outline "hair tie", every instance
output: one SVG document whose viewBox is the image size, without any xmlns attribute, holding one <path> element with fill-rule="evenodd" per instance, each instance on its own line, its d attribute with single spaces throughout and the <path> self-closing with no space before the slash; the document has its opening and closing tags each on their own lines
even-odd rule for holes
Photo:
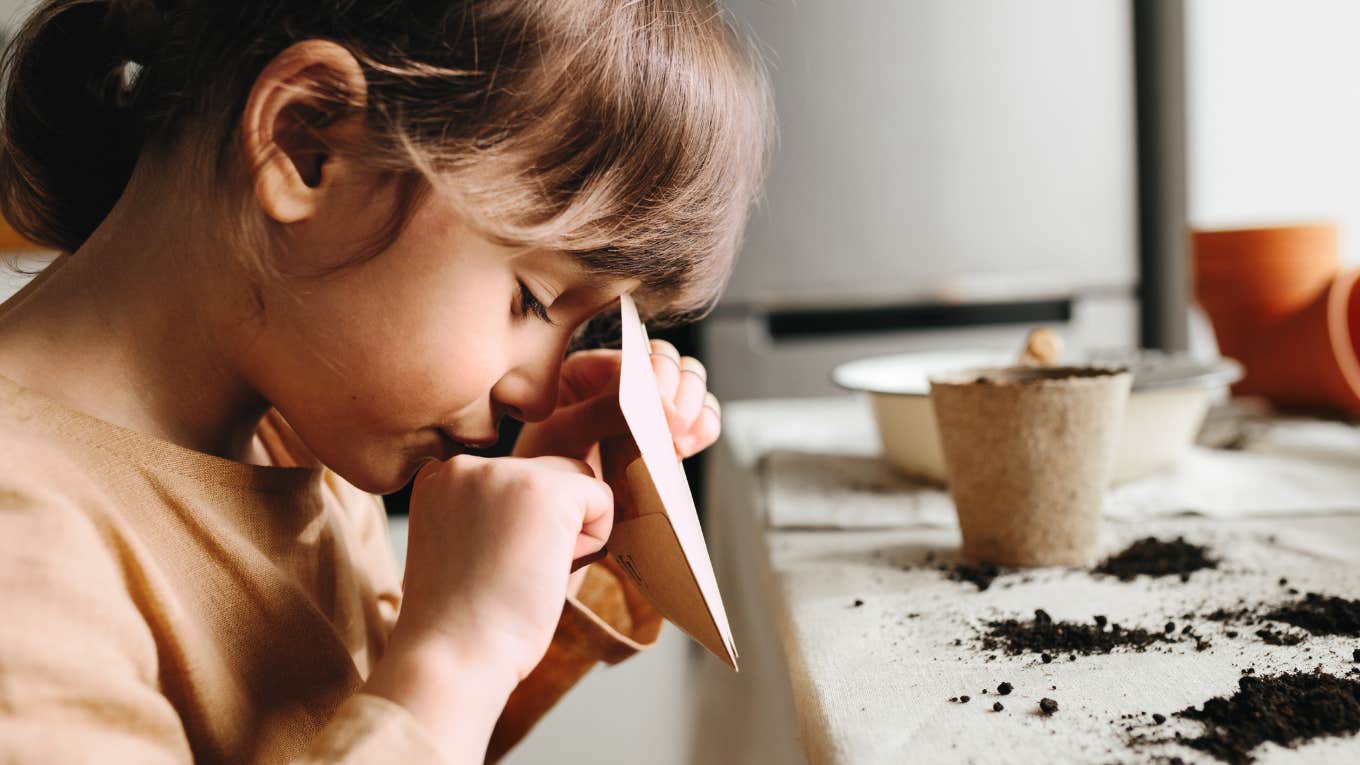
<svg viewBox="0 0 1360 765">
<path fill-rule="evenodd" d="M 120 52 L 124 58 L 144 65 L 158 53 L 164 40 L 166 28 L 164 15 L 154 0 L 113 0 L 111 6 L 112 26 L 118 36 Z"/>
</svg>

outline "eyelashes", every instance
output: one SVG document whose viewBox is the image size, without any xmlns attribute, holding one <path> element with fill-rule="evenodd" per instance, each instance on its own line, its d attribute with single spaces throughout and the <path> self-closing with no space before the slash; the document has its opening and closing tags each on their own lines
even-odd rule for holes
<svg viewBox="0 0 1360 765">
<path fill-rule="evenodd" d="M 548 309 L 522 281 L 519 285 L 520 290 L 517 313 L 522 318 L 532 315 L 544 322 L 555 325 L 549 314 Z"/>
</svg>

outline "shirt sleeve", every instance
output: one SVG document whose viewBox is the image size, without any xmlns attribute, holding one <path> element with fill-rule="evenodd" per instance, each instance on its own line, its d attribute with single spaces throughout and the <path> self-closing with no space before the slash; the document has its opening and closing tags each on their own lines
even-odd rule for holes
<svg viewBox="0 0 1360 765">
<path fill-rule="evenodd" d="M 515 688 L 495 728 L 487 752 L 487 762 L 495 762 L 518 743 L 552 706 L 599 662 L 615 664 L 654 644 L 660 634 L 662 618 L 610 557 L 587 567 L 587 575 L 579 593 L 565 603 L 552 643 L 540 664 Z"/>
<path fill-rule="evenodd" d="M 157 689 L 157 649 L 152 633 L 128 592 L 122 567 L 90 518 L 78 509 L 13 490 L 0 490 L 0 601 L 6 614 L 0 621 L 0 757 L 11 763 L 91 762 L 183 763 L 192 761 L 192 752 L 176 709 Z"/>
</svg>

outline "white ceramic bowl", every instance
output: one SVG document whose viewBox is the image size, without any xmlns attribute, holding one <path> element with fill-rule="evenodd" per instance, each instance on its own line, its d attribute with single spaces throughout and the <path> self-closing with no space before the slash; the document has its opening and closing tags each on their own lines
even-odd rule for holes
<svg viewBox="0 0 1360 765">
<path fill-rule="evenodd" d="M 1179 355 L 1147 351 L 1136 353 L 1096 353 L 1083 362 L 1128 367 L 1133 373 L 1132 388 L 1112 475 L 1113 483 L 1126 482 L 1171 466 L 1182 458 L 1197 435 L 1211 402 L 1242 375 L 1240 365 L 1225 359 L 1206 362 Z M 902 354 L 863 359 L 842 364 L 833 371 L 833 381 L 843 388 L 868 393 L 887 460 L 905 472 L 936 483 L 945 484 L 947 473 L 929 393 L 929 377 L 940 373 L 975 368 L 1008 366 L 1014 363 L 1015 352 L 989 351 Z"/>
</svg>

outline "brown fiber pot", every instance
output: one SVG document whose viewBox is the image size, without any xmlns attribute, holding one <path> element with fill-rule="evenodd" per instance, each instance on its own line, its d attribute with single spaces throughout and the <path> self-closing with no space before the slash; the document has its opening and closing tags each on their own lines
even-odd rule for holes
<svg viewBox="0 0 1360 765">
<path fill-rule="evenodd" d="M 1246 374 L 1235 390 L 1243 395 L 1263 395 L 1279 405 L 1337 410 L 1360 415 L 1360 360 L 1356 351 L 1356 342 L 1360 337 L 1360 290 L 1356 289 L 1360 271 L 1348 271 L 1340 274 L 1308 304 L 1285 319 L 1261 328 L 1239 358 L 1246 368 Z"/>
<path fill-rule="evenodd" d="M 1312 224 L 1238 229 L 1193 231 L 1191 235 L 1196 300 L 1208 315 L 1223 355 L 1241 360 L 1253 342 L 1258 330 L 1303 308 L 1321 293 L 1340 269 L 1339 229 L 1333 222 Z"/>
<path fill-rule="evenodd" d="M 930 395 L 946 460 L 950 491 L 959 518 L 964 558 L 1011 566 L 1085 565 L 1097 552 L 1102 522 L 1102 506 L 1130 387 L 1130 375 L 1123 370 L 1089 368 L 1012 368 L 964 372 L 932 378 Z"/>
</svg>

